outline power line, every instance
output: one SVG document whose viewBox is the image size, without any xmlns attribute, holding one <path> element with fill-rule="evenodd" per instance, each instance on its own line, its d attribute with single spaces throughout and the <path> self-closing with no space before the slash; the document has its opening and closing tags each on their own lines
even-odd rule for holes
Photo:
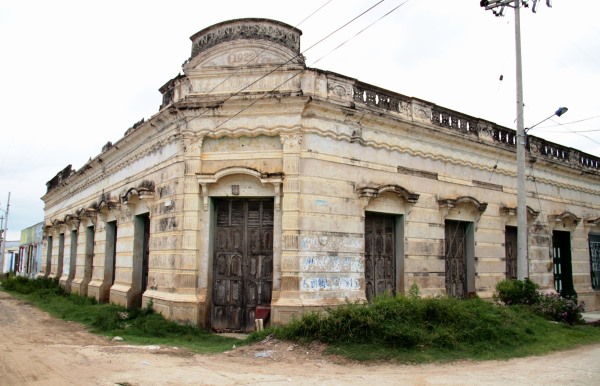
<svg viewBox="0 0 600 386">
<path fill-rule="evenodd" d="M 583 119 L 575 121 L 563 123 L 563 124 L 554 122 L 557 124 L 552 125 L 540 126 L 538 129 L 548 128 L 574 124 L 584 122 L 591 120 L 600 118 L 600 114 L 599 116 L 596 116 Z M 579 132 L 587 132 L 600 131 L 600 129 L 595 129 L 593 130 L 586 130 L 576 131 Z M 558 131 L 545 131 L 548 132 L 560 132 Z"/>
<path fill-rule="evenodd" d="M 257 103 L 297 76 L 304 72 L 304 68 L 281 83 L 271 90 L 265 93 L 245 107 L 216 126 L 205 135 L 210 134 L 223 125 Z M 405 0 L 405 1 L 369 25 L 328 53 L 309 65 L 309 67 L 333 52 L 344 44 L 351 40 L 367 29 L 374 25 L 382 19 L 390 14 L 406 3 L 411 0 Z M 366 11 L 362 13 L 359 17 L 363 15 L 370 10 L 384 1 L 382 0 Z M 273 72 L 273 71 L 255 81 L 246 87 L 246 88 L 262 79 Z M 310 49 L 316 45 L 316 44 L 308 48 Z M 323 39 L 318 42 L 319 43 L 326 39 Z M 355 21 L 358 17 L 351 20 Z M 337 29 L 335 33 L 341 29 Z M 349 25 L 348 23 L 343 26 Z M 198 116 L 191 118 L 194 119 Z"/>
<path fill-rule="evenodd" d="M 563 131 L 564 132 L 556 132 L 554 133 L 565 134 L 570 134 L 570 133 L 579 135 L 585 138 L 598 145 L 600 145 L 600 142 L 598 142 L 590 137 L 584 134 L 580 134 L 583 132 L 587 132 L 585 131 L 574 131 L 569 129 L 565 127 L 565 129 L 569 131 L 568 133 Z M 554 121 L 553 122 L 557 123 L 557 126 L 563 127 L 568 124 L 563 125 Z M 594 131 L 596 130 L 591 130 Z"/>
<path fill-rule="evenodd" d="M 349 41 L 353 39 L 372 26 L 380 21 L 387 16 L 392 13 L 405 4 L 411 0 L 405 0 L 405 1 L 401 3 L 367 26 L 345 41 L 340 44 L 324 55 L 312 63 L 311 62 L 311 66 L 315 64 L 325 57 L 332 53 L 343 46 L 344 45 Z"/>
<path fill-rule="evenodd" d="M 221 103 L 224 103 L 236 96 L 249 87 L 273 73 L 293 60 L 301 56 L 306 52 L 324 41 L 366 14 L 386 0 L 381 0 L 373 5 L 338 28 L 303 51 L 289 59 L 285 62 L 253 82 L 225 98 Z M 268 95 L 277 90 L 277 89 L 306 70 L 304 68 L 291 77 L 275 87 L 223 122 L 217 125 L 206 133 L 205 136 L 211 133 L 233 118 L 249 108 Z M 133 149 L 119 158 L 121 159 L 137 150 L 141 146 L 155 139 L 161 134 L 166 133 L 157 131 L 147 138 Z M 183 118 L 184 122 L 176 124 L 175 129 L 179 128 L 202 116 L 212 110 L 206 109 L 205 111 L 187 120 Z M 314 12 L 309 17 L 313 15 L 331 1 L 331 0 Z M 172 155 L 175 156 L 182 154 L 180 149 Z M 116 161 L 106 167 L 109 167 L 120 161 Z M 59 210 L 67 203 L 64 201 Z M 298 24 L 298 25 L 305 21 L 308 17 Z M 403 4 L 410 1 L 406 0 Z M 397 6 L 394 10 L 398 8 Z"/>
<path fill-rule="evenodd" d="M 300 57 L 309 50 L 313 48 L 335 34 L 378 6 L 386 0 L 381 0 L 373 5 L 327 35 L 300 53 L 295 55 L 286 61 L 236 92 L 226 97 L 221 103 L 225 103 L 253 85 L 260 81 L 294 60 Z M 216 126 L 206 134 L 209 134 L 225 123 L 257 103 L 257 101 L 263 98 L 270 93 L 271 93 L 304 71 L 304 68 L 302 70 L 261 97 L 225 121 Z M 206 109 L 205 111 L 196 115 L 188 120 L 184 117 L 182 123 L 176 124 L 175 128 L 179 128 L 202 116 L 212 109 Z M 145 144 L 149 141 L 154 139 L 157 133 L 154 134 L 154 135 L 146 139 L 141 145 Z M 133 149 L 125 155 L 129 155 L 137 149 Z M 178 155 L 179 152 L 175 154 Z"/>
</svg>

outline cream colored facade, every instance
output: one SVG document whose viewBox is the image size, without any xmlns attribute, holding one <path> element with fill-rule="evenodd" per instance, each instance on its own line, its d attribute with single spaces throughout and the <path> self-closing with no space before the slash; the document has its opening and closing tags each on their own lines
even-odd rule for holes
<svg viewBox="0 0 600 386">
<path fill-rule="evenodd" d="M 240 19 L 211 26 L 192 36 L 192 54 L 180 75 L 162 86 L 163 101 L 159 113 L 131 128 L 117 143 L 105 145 L 102 152 L 76 172 L 67 167 L 49 182 L 45 197 L 45 250 L 41 272 L 48 272 L 73 292 L 129 306 L 149 303 L 169 319 L 216 328 L 215 318 L 229 318 L 230 307 L 220 314 L 213 312 L 218 298 L 235 299 L 240 293 L 246 305 L 254 301 L 245 280 L 238 291 L 229 280 L 225 291 L 219 275 L 233 275 L 234 258 L 218 263 L 220 235 L 233 225 L 234 209 L 219 229 L 218 204 L 263 198 L 266 229 L 260 236 L 271 252 L 261 254 L 261 267 L 270 269 L 258 293 L 272 323 L 284 323 L 304 310 L 367 298 L 367 291 L 405 293 L 415 282 L 424 296 L 452 293 L 457 282 L 460 296 L 491 297 L 496 283 L 507 276 L 507 233 L 516 223 L 516 169 L 513 130 L 330 72 L 307 68 L 300 52 L 300 31 L 280 22 L 262 19 Z M 554 288 L 557 263 L 553 259 L 558 235 L 568 236 L 573 288 L 589 309 L 600 309 L 600 294 L 592 286 L 589 235 L 600 234 L 600 159 L 529 136 L 527 196 L 529 210 L 529 276 L 545 288 Z M 447 281 L 455 268 L 449 256 L 459 230 L 459 273 L 452 284 Z M 374 224 L 381 220 L 387 221 L 382 234 Z M 246 275 L 252 263 L 244 262 L 241 275 Z"/>
</svg>

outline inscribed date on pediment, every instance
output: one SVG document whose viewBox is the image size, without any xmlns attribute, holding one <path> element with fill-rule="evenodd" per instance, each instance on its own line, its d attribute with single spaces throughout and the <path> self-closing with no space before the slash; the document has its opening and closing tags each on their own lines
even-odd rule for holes
<svg viewBox="0 0 600 386">
<path fill-rule="evenodd" d="M 219 54 L 207 60 L 200 65 L 202 67 L 219 67 L 242 66 L 246 66 L 270 64 L 280 64 L 285 63 L 288 59 L 285 58 L 272 52 L 268 52 L 263 49 L 240 49 Z"/>
</svg>

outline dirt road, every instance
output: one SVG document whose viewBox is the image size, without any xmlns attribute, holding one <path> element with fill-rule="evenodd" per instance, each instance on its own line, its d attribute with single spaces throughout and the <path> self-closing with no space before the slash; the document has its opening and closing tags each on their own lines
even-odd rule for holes
<svg viewBox="0 0 600 386">
<path fill-rule="evenodd" d="M 321 354 L 318 347 L 306 348 L 274 340 L 249 347 L 239 348 L 217 355 L 197 355 L 172 347 L 144 346 L 131 346 L 123 342 L 112 342 L 89 333 L 81 326 L 56 319 L 0 291 L 0 385 L 249 385 L 263 384 L 276 385 L 336 385 L 340 384 L 423 385 L 600 385 L 600 344 L 542 357 L 534 357 L 505 361 L 492 361 L 480 363 L 464 362 L 443 365 L 435 364 L 413 366 L 388 364 L 368 365 L 337 361 Z"/>
</svg>

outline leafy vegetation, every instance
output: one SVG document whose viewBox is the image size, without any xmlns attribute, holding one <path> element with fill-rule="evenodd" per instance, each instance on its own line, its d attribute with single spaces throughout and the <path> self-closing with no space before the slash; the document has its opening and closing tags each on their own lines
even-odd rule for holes
<svg viewBox="0 0 600 386">
<path fill-rule="evenodd" d="M 554 299 L 538 301 L 535 305 L 529 305 L 524 301 L 509 306 L 476 298 L 463 300 L 448 297 L 421 298 L 417 285 L 412 286 L 408 297 L 379 297 L 370 303 L 349 303 L 320 312 L 310 312 L 286 325 L 271 328 L 252 334 L 245 342 L 212 334 L 194 327 L 168 321 L 149 307 L 130 310 L 111 304 L 97 304 L 94 299 L 65 293 L 55 280 L 47 279 L 28 280 L 20 277 L 12 277 L 2 281 L 2 288 L 58 317 L 88 325 L 93 332 L 111 337 L 120 336 L 132 343 L 165 345 L 183 347 L 202 353 L 225 351 L 236 345 L 251 343 L 272 335 L 279 339 L 306 343 L 318 341 L 328 344 L 327 351 L 358 360 L 390 360 L 404 362 L 427 362 L 434 361 L 503 359 L 531 355 L 539 355 L 584 344 L 600 342 L 600 328 L 564 323 L 550 322 L 539 315 L 542 311 L 535 308 L 544 305 L 549 309 L 558 310 L 566 302 Z M 524 299 L 528 297 L 519 295 L 514 297 Z M 527 284 L 522 290 L 529 291 Z"/>
<path fill-rule="evenodd" d="M 417 288 L 411 288 L 410 297 L 378 297 L 371 303 L 350 303 L 322 312 L 311 312 L 285 326 L 274 328 L 252 337 L 259 340 L 267 334 L 273 334 L 278 338 L 304 342 L 319 341 L 329 344 L 328 351 L 359 360 L 387 359 L 405 362 L 420 362 L 465 359 L 483 360 L 488 359 L 504 359 L 529 355 L 539 355 L 584 344 L 600 342 L 600 330 L 593 327 L 550 322 L 535 313 L 533 307 L 526 305 L 531 285 L 520 286 L 526 294 L 519 294 L 521 302 L 509 307 L 477 298 L 462 300 L 450 297 L 428 298 L 419 298 Z"/>
<path fill-rule="evenodd" d="M 538 292 L 539 286 L 531 281 L 527 277 L 524 281 L 512 279 L 504 280 L 498 283 L 496 287 L 497 292 L 494 296 L 495 300 L 506 305 L 527 305 L 535 313 L 550 320 L 571 324 L 584 324 L 582 313 L 584 309 L 584 303 L 578 303 L 576 299 L 564 298 L 557 294 L 547 294 L 543 295 Z"/>
<path fill-rule="evenodd" d="M 494 299 L 507 305 L 515 305 L 519 304 L 526 305 L 532 305 L 538 303 L 540 296 L 538 292 L 539 286 L 527 278 L 523 281 L 510 279 L 499 282 L 496 286 L 497 293 L 494 295 Z"/>
<path fill-rule="evenodd" d="M 2 281 L 2 288 L 16 296 L 31 303 L 54 316 L 67 320 L 81 323 L 89 327 L 91 332 L 111 337 L 119 336 L 129 343 L 148 344 L 158 344 L 171 346 L 184 347 L 200 353 L 211 353 L 220 352 L 231 349 L 232 345 L 243 343 L 238 340 L 209 333 L 190 325 L 180 324 L 166 320 L 158 313 L 153 312 L 151 306 L 140 309 L 129 309 L 113 304 L 98 304 L 94 298 L 87 297 L 66 293 L 59 285 L 57 280 L 41 278 L 30 280 L 26 278 L 11 276 Z"/>
</svg>

